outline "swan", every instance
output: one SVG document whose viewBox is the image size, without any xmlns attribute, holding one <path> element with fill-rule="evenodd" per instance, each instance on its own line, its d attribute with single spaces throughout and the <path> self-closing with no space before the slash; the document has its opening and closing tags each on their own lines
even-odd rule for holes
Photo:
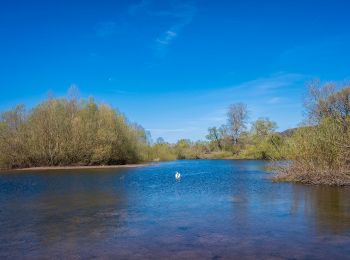
<svg viewBox="0 0 350 260">
<path fill-rule="evenodd" d="M 175 179 L 178 180 L 180 180 L 181 176 L 181 174 L 180 173 L 176 171 L 175 175 Z"/>
</svg>

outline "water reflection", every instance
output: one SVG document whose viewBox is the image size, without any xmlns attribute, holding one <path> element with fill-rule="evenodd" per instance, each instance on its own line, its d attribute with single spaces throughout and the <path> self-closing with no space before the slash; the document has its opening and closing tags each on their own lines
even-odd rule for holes
<svg viewBox="0 0 350 260">
<path fill-rule="evenodd" d="M 271 182 L 265 170 L 267 165 L 264 161 L 253 161 L 200 160 L 170 162 L 143 168 L 122 170 L 104 170 L 16 174 L 0 175 L 0 258 L 21 258 L 24 254 L 30 258 L 39 258 L 49 256 L 60 258 L 92 258 L 96 257 L 130 259 L 196 259 L 213 259 L 241 257 L 246 258 L 280 258 L 291 257 L 298 258 L 341 257 L 350 254 L 349 189 L 316 187 Z M 174 175 L 176 171 L 181 172 L 181 181 L 176 182 Z"/>
<path fill-rule="evenodd" d="M 30 251 L 35 253 L 32 257 L 37 257 L 36 253 L 39 249 L 42 253 L 46 250 L 52 250 L 58 246 L 57 251 L 78 252 L 83 240 L 104 240 L 125 233 L 128 214 L 127 209 L 127 201 L 122 177 L 125 172 L 103 172 L 101 177 L 91 173 L 79 172 L 60 172 L 43 174 L 39 173 L 34 174 L 0 175 L 0 184 L 1 206 L 0 223 L 2 227 L 2 233 L 0 237 L 0 257 L 12 256 L 11 258 L 22 256 Z"/>
<path fill-rule="evenodd" d="M 127 219 L 127 213 L 125 210 L 124 199 L 121 194 L 114 193 L 114 194 L 99 192 L 101 193 L 85 193 L 75 194 L 73 200 L 70 195 L 65 195 L 61 197 L 51 196 L 36 202 L 39 209 L 34 212 L 39 216 L 33 216 L 36 220 L 34 228 L 38 240 L 45 244 L 55 243 L 66 237 L 77 238 L 87 236 L 103 239 L 104 238 L 122 231 Z"/>
<path fill-rule="evenodd" d="M 350 226 L 350 211 L 349 188 L 343 187 L 344 188 L 334 187 L 325 187 L 319 186 L 313 187 L 311 186 L 293 185 L 294 199 L 294 210 L 303 208 L 306 217 L 310 218 L 310 222 L 314 224 L 319 234 L 329 233 L 338 234 L 349 234 Z"/>
</svg>

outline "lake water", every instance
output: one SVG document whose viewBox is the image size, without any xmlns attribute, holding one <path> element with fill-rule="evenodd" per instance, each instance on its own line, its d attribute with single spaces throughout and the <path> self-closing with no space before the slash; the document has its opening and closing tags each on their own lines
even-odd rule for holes
<svg viewBox="0 0 350 260">
<path fill-rule="evenodd" d="M 90 170 L 60 170 L 44 172 L 0 173 L 0 258 L 22 259 L 59 258 L 87 259 L 91 258 L 114 259 L 175 259 L 290 258 L 318 258 L 329 259 L 350 257 L 350 188 L 308 186 L 284 183 L 273 183 L 270 179 L 271 175 L 266 172 L 267 163 L 262 161 L 199 160 L 166 162 L 139 168 Z M 181 181 L 175 181 L 175 170 L 182 173 Z"/>
</svg>

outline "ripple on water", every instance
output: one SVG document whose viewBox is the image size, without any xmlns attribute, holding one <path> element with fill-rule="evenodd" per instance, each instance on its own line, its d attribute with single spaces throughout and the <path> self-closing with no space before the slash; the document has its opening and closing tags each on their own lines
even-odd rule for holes
<svg viewBox="0 0 350 260">
<path fill-rule="evenodd" d="M 26 256 L 31 259 L 50 257 L 57 258 L 179 259 L 218 259 L 247 258 L 305 258 L 344 259 L 350 255 L 350 188 L 317 187 L 271 182 L 265 171 L 267 162 L 258 161 L 199 160 L 168 162 L 141 168 L 69 171 L 12 174 L 0 174 L 0 258 L 20 259 Z M 176 182 L 173 174 L 177 171 L 181 172 L 181 181 Z"/>
</svg>

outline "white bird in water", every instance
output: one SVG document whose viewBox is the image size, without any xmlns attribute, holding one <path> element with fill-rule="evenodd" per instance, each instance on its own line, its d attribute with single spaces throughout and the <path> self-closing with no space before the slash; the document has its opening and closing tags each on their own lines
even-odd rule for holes
<svg viewBox="0 0 350 260">
<path fill-rule="evenodd" d="M 180 173 L 176 171 L 175 176 L 175 177 L 176 180 L 180 180 L 181 178 L 181 174 Z"/>
</svg>

